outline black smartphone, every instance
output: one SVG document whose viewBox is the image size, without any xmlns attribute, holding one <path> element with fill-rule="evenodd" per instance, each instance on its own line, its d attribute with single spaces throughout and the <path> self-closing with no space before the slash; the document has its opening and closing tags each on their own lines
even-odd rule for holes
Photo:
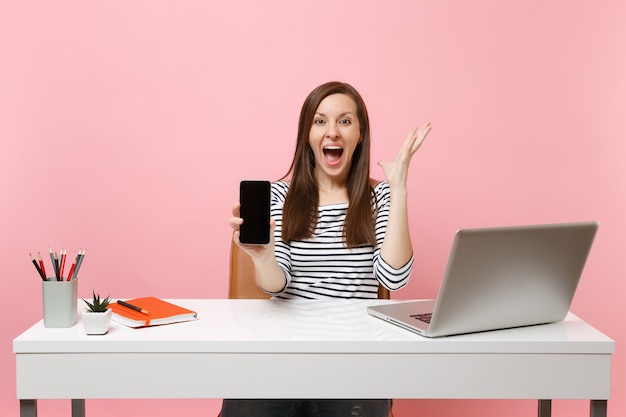
<svg viewBox="0 0 626 417">
<path fill-rule="evenodd" d="M 245 180 L 240 182 L 240 217 L 244 220 L 239 230 L 240 234 L 239 239 L 242 244 L 268 244 L 270 240 L 270 181 L 261 181 Z"/>
</svg>

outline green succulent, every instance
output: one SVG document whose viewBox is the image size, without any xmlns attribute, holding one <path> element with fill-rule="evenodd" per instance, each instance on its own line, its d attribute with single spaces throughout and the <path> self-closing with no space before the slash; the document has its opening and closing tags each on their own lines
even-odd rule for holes
<svg viewBox="0 0 626 417">
<path fill-rule="evenodd" d="M 83 301 L 88 305 L 88 311 L 95 312 L 106 312 L 108 308 L 110 301 L 109 295 L 102 301 L 100 295 L 92 291 L 93 295 L 93 302 L 91 303 L 83 299 Z"/>
</svg>

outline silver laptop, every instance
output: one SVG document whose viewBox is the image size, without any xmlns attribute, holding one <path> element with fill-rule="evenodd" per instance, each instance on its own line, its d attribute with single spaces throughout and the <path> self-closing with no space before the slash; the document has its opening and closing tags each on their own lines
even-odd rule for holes
<svg viewBox="0 0 626 417">
<path fill-rule="evenodd" d="M 427 337 L 436 337 L 548 323 L 562 320 L 567 314 L 598 228 L 598 222 L 575 223 L 458 230 L 455 235 L 443 280 L 436 300 L 424 300 L 368 306 L 369 314 Z"/>
</svg>

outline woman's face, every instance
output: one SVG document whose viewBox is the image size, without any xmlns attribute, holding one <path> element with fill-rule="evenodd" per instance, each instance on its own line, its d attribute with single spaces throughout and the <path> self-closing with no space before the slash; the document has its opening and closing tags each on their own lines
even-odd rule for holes
<svg viewBox="0 0 626 417">
<path fill-rule="evenodd" d="M 354 152 L 360 141 L 360 129 L 356 104 L 350 96 L 343 94 L 332 94 L 323 99 L 320 103 L 316 111 L 309 135 L 309 144 L 314 154 L 315 160 L 315 174 L 318 180 L 329 179 L 346 183 Z"/>
</svg>

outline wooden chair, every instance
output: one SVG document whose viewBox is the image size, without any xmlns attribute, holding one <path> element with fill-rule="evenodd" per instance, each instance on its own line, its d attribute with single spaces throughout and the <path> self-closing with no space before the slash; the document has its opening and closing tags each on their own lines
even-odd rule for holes
<svg viewBox="0 0 626 417">
<path fill-rule="evenodd" d="M 238 245 L 231 241 L 230 256 L 229 281 L 228 299 L 269 299 L 270 296 L 258 288 L 254 280 L 254 265 L 251 259 Z M 390 299 L 390 294 L 389 290 L 379 285 L 378 292 L 378 299 Z M 391 407 L 387 417 L 393 417 Z M 221 413 L 217 417 L 221 417 Z"/>
</svg>

